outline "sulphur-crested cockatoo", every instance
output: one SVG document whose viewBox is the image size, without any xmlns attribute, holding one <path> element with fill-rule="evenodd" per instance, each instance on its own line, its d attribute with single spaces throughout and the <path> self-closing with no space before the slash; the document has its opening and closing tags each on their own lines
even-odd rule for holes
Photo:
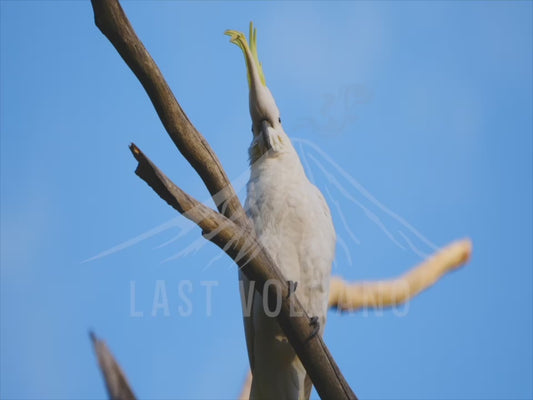
<svg viewBox="0 0 533 400">
<path fill-rule="evenodd" d="M 249 105 L 252 122 L 253 139 L 249 149 L 251 175 L 247 188 L 246 211 L 253 224 L 259 240 L 275 261 L 286 279 L 297 288 L 294 292 L 313 322 L 318 322 L 318 332 L 321 336 L 325 327 L 329 290 L 329 282 L 335 247 L 335 233 L 329 209 L 321 193 L 308 179 L 298 156 L 282 126 L 280 114 L 273 97 L 266 84 L 261 64 L 258 59 L 256 43 L 256 31 L 250 22 L 250 46 L 243 33 L 231 30 L 225 32 L 244 53 L 248 75 L 249 91 Z M 240 273 L 246 339 L 253 378 L 250 399 L 284 400 L 309 399 L 311 384 L 304 368 L 272 313 L 273 309 L 265 309 L 261 295 L 249 290 L 250 282 Z"/>
</svg>

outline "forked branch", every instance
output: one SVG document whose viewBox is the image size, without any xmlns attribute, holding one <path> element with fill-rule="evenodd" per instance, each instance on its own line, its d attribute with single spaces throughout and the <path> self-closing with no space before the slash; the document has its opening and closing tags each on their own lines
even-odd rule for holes
<svg viewBox="0 0 533 400">
<path fill-rule="evenodd" d="M 314 328 L 304 308 L 295 296 L 289 294 L 289 287 L 274 262 L 260 244 L 253 232 L 242 229 L 230 220 L 194 199 L 178 187 L 145 156 L 138 147 L 133 144 L 129 147 L 139 164 L 135 172 L 166 202 L 200 227 L 204 236 L 223 250 L 232 258 L 249 280 L 256 282 L 255 289 L 262 293 L 267 281 L 276 282 L 276 285 L 267 285 L 269 301 L 282 300 L 278 320 L 284 331 L 310 376 L 317 391 L 322 398 L 347 399 L 356 399 L 355 395 L 345 380 L 320 335 L 315 335 Z M 272 303 L 268 308 L 273 309 L 280 305 Z"/>
<path fill-rule="evenodd" d="M 91 0 L 93 8 L 96 25 L 109 40 L 142 84 L 168 134 L 179 150 L 195 170 L 204 182 L 220 212 L 240 225 L 246 225 L 248 221 L 237 197 L 217 156 L 203 136 L 188 119 L 169 87 L 160 70 L 151 56 L 137 36 L 122 8 L 117 0 Z"/>
</svg>

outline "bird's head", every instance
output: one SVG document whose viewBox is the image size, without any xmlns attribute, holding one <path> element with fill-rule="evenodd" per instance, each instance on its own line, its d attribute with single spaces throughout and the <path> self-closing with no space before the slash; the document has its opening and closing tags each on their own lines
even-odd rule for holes
<svg viewBox="0 0 533 400">
<path fill-rule="evenodd" d="M 232 30 L 225 31 L 225 34 L 231 37 L 230 41 L 240 47 L 243 52 L 245 58 L 247 70 L 249 89 L 249 105 L 252 122 L 253 141 L 250 147 L 250 161 L 252 164 L 268 152 L 270 154 L 275 155 L 283 152 L 288 146 L 292 148 L 289 140 L 282 127 L 280 113 L 273 97 L 267 86 L 261 64 L 258 58 L 256 40 L 256 30 L 250 21 L 249 44 L 244 33 Z"/>
</svg>

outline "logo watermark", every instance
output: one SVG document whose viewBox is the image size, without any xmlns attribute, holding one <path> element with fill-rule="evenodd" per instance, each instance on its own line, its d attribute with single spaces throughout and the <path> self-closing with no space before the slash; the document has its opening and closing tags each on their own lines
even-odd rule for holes
<svg viewBox="0 0 533 400">
<path fill-rule="evenodd" d="M 220 286 L 220 282 L 211 280 L 194 283 L 192 280 L 181 280 L 168 284 L 166 280 L 155 280 L 149 297 L 152 301 L 147 301 L 144 295 L 144 301 L 138 301 L 137 284 L 136 280 L 129 280 L 129 316 L 133 318 L 190 317 L 196 312 L 208 317 L 213 316 L 215 298 L 218 292 L 214 289 Z M 281 311 L 284 291 L 279 281 L 270 279 L 266 281 L 261 289 L 255 281 L 239 280 L 239 287 L 243 316 L 250 317 L 261 311 L 266 317 L 277 318 Z M 357 313 L 363 317 L 374 316 L 382 316 L 385 310 L 390 310 L 396 317 L 404 317 L 409 311 L 409 302 L 391 302 L 390 298 L 399 299 L 405 299 L 409 293 L 407 281 L 397 281 L 393 289 L 382 291 L 376 296 L 374 291 L 363 294 L 365 306 L 357 309 Z M 298 295 L 294 286 L 289 288 L 289 317 L 304 317 L 304 313 L 297 311 L 295 304 Z M 200 292 L 199 296 L 192 297 L 194 291 Z M 328 301 L 317 297 L 311 300 Z M 195 300 L 200 303 L 195 305 Z M 146 282 L 142 285 L 146 288 Z"/>
</svg>

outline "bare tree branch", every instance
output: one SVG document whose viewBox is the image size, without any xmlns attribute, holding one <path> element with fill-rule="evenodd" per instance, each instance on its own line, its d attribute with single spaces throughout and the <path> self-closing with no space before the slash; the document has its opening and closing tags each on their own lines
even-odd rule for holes
<svg viewBox="0 0 533 400">
<path fill-rule="evenodd" d="M 344 311 L 354 311 L 364 308 L 377 308 L 388 307 L 402 304 L 437 282 L 443 275 L 460 267 L 466 263 L 471 256 L 472 245 L 470 240 L 466 239 L 454 242 L 442 249 L 431 257 L 397 279 L 374 282 L 357 282 L 350 284 L 340 278 L 331 278 L 329 306 Z"/>
<path fill-rule="evenodd" d="M 124 373 L 108 348 L 105 342 L 97 338 L 93 332 L 89 332 L 98 361 L 100 369 L 103 375 L 107 391 L 110 399 L 113 400 L 136 400 L 135 396 Z"/>
<path fill-rule="evenodd" d="M 139 163 L 135 172 L 138 176 L 147 182 L 157 194 L 171 206 L 195 223 L 206 232 L 211 232 L 215 231 L 220 227 L 226 224 L 231 225 L 235 230 L 239 229 L 232 221 L 201 203 L 186 193 L 178 187 L 155 166 L 150 159 L 146 157 L 136 145 L 132 143 L 130 147 L 131 152 Z"/>
</svg>

